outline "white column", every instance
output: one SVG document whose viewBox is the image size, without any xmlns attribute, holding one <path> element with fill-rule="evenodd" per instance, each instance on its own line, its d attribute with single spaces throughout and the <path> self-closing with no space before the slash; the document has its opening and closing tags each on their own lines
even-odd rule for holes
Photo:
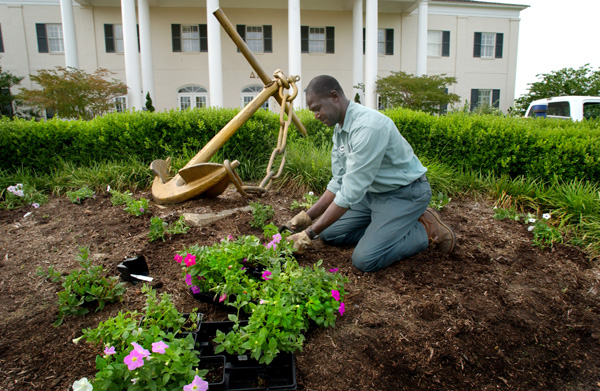
<svg viewBox="0 0 600 391">
<path fill-rule="evenodd" d="M 349 99 L 354 100 L 355 95 L 358 93 L 361 98 L 361 103 L 365 103 L 362 89 L 355 87 L 364 82 L 363 47 L 363 4 L 362 0 L 354 0 L 353 5 L 353 62 L 352 66 L 353 72 L 353 90 L 352 95 Z"/>
<path fill-rule="evenodd" d="M 300 0 L 288 0 L 288 54 L 289 72 L 287 76 L 293 75 L 302 77 L 301 52 L 301 29 Z M 302 79 L 295 84 L 298 88 L 298 95 L 294 101 L 294 108 L 302 108 L 304 105 L 303 98 Z"/>
<path fill-rule="evenodd" d="M 154 104 L 156 101 L 154 81 L 152 52 L 151 33 L 149 10 L 148 0 L 138 0 L 139 25 L 140 33 L 141 68 L 142 74 L 142 90 L 143 88 L 142 100 L 145 107 L 146 96 L 148 92 Z"/>
<path fill-rule="evenodd" d="M 142 97 L 140 71 L 140 61 L 138 52 L 136 20 L 135 0 L 121 0 L 122 21 L 123 27 L 124 54 L 125 60 L 126 81 L 128 88 L 128 108 L 140 110 L 143 106 L 142 101 Z"/>
<path fill-rule="evenodd" d="M 422 76 L 427 74 L 427 50 L 428 28 L 428 0 L 421 0 L 418 7 L 417 41 L 416 66 L 416 76 Z"/>
<path fill-rule="evenodd" d="M 65 49 L 65 62 L 67 67 L 79 68 L 77 44 L 76 38 L 74 18 L 73 7 L 72 0 L 60 0 L 61 13 L 63 38 Z"/>
<path fill-rule="evenodd" d="M 223 107 L 223 77 L 222 64 L 221 41 L 221 35 L 220 24 L 213 13 L 219 6 L 219 0 L 207 0 L 207 18 L 208 52 L 209 84 L 209 92 L 210 106 Z"/>
<path fill-rule="evenodd" d="M 378 44 L 377 40 L 378 26 L 378 7 L 377 0 L 367 0 L 366 5 L 366 32 L 365 37 L 366 41 L 365 54 L 365 106 L 376 109 L 377 107 L 376 86 L 378 62 Z"/>
</svg>

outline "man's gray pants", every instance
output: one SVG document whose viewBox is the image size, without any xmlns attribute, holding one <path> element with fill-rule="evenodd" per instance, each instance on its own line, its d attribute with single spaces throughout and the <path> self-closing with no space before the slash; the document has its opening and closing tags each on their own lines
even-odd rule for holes
<svg viewBox="0 0 600 391">
<path fill-rule="evenodd" d="M 428 247 L 428 237 L 424 227 L 418 220 L 428 206 L 431 196 L 431 188 L 428 181 L 422 177 L 411 184 L 386 193 L 367 193 L 359 203 L 352 206 L 344 215 L 328 228 L 321 232 L 320 237 L 326 244 L 335 245 L 356 245 L 352 258 L 353 265 L 361 271 L 370 272 L 376 271 L 422 251 Z"/>
</svg>

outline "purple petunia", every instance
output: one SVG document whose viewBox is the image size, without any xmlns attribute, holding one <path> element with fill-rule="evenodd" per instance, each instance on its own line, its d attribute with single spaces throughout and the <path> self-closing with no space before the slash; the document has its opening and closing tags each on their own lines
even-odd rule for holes
<svg viewBox="0 0 600 391">
<path fill-rule="evenodd" d="M 262 278 L 265 280 L 269 280 L 273 277 L 269 277 L 273 274 L 270 271 L 266 270 L 262 273 Z"/>
</svg>

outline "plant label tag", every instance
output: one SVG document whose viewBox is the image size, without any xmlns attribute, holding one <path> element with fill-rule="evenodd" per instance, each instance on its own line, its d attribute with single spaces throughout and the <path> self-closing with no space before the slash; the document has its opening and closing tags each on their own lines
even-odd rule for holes
<svg viewBox="0 0 600 391">
<path fill-rule="evenodd" d="M 241 361 L 246 361 L 248 360 L 248 356 L 246 355 L 238 355 L 238 360 Z"/>
<path fill-rule="evenodd" d="M 139 275 L 135 274 L 130 274 L 131 277 L 144 281 L 148 281 L 149 282 L 153 281 L 153 278 L 148 276 Z"/>
</svg>

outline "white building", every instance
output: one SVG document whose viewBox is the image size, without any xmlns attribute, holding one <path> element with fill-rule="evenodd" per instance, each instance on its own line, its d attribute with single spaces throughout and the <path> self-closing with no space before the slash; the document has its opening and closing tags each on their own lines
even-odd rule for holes
<svg viewBox="0 0 600 391">
<path fill-rule="evenodd" d="M 264 85 L 212 14 L 220 6 L 270 77 L 277 68 L 289 75 L 299 75 L 301 91 L 311 78 L 320 74 L 330 74 L 338 79 L 351 100 L 357 91 L 354 87 L 362 82 L 366 88 L 360 102 L 372 107 L 377 105 L 375 81 L 393 71 L 402 71 L 413 74 L 444 74 L 457 77 L 457 83 L 448 88 L 464 101 L 494 104 L 504 111 L 513 105 L 518 46 L 519 14 L 528 6 L 466 0 L 75 0 L 0 0 L 0 68 L 24 78 L 20 86 L 31 88 L 30 74 L 57 66 L 73 66 L 91 73 L 98 68 L 106 68 L 129 86 L 129 95 L 120 101 L 129 108 L 142 109 L 148 91 L 157 110 L 206 105 L 228 107 L 240 107 L 257 93 Z M 303 96 L 295 101 L 295 107 L 304 106 Z M 277 109 L 273 98 L 268 103 L 271 109 Z"/>
</svg>

